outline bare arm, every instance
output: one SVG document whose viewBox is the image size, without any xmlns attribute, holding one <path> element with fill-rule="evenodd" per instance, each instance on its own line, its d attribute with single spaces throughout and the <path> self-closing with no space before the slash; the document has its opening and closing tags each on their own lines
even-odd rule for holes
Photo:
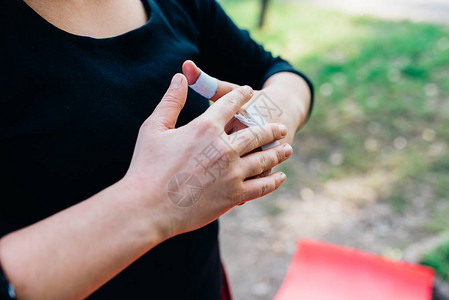
<svg viewBox="0 0 449 300">
<path fill-rule="evenodd" d="M 7 277 L 15 288 L 18 299 L 77 299 L 86 297 L 160 242 L 175 235 L 199 228 L 214 220 L 237 204 L 260 197 L 277 189 L 285 179 L 285 175 L 279 172 L 263 178 L 245 180 L 266 169 L 271 168 L 289 157 L 292 151 L 285 152 L 282 145 L 262 152 L 244 155 L 263 144 L 284 138 L 287 133 L 279 124 L 270 124 L 258 130 L 259 139 L 254 139 L 247 148 L 237 145 L 232 149 L 220 139 L 226 125 L 232 117 L 252 96 L 252 90 L 248 87 L 239 88 L 223 97 L 203 114 L 188 124 L 175 129 L 176 120 L 185 102 L 187 93 L 187 79 L 178 73 L 174 78 L 169 89 L 153 113 L 141 126 L 129 170 L 122 180 L 84 201 L 37 223 L 9 234 L 0 240 L 0 262 Z M 198 177 L 202 185 L 201 198 L 191 207 L 180 207 L 171 202 L 166 194 L 169 180 L 178 174 L 186 172 Z M 222 152 L 228 162 L 226 169 L 213 180 L 203 175 L 203 171 L 190 159 L 212 142 Z M 246 137 L 251 137 L 252 133 L 246 132 Z"/>
<path fill-rule="evenodd" d="M 87 200 L 28 227 L 8 235 L 0 240 L 0 258 L 2 266 L 10 281 L 14 286 L 18 299 L 67 299 L 84 298 L 106 282 L 144 253 L 163 240 L 163 235 L 158 231 L 154 213 L 157 208 L 145 207 L 141 197 L 131 183 L 123 180 Z M 161 197 L 155 193 L 153 197 Z"/>
<path fill-rule="evenodd" d="M 282 141 L 292 144 L 296 131 L 302 127 L 307 119 L 311 100 L 311 93 L 307 84 L 303 78 L 291 72 L 279 72 L 268 78 L 264 85 L 262 90 L 269 97 L 275 101 L 277 105 L 281 108 L 282 112 L 278 119 L 272 120 L 275 122 L 279 122 L 287 126 L 288 130 L 288 136 Z"/>
</svg>

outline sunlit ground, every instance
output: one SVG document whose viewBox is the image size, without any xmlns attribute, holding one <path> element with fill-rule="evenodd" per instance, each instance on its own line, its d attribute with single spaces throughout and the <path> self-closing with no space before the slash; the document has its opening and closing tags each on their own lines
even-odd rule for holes
<svg viewBox="0 0 449 300">
<path fill-rule="evenodd" d="M 297 135 L 294 147 L 295 153 L 289 164 L 284 164 L 281 168 L 289 177 L 281 189 L 270 198 L 242 211 L 233 212 L 223 220 L 224 243 L 232 243 L 233 238 L 257 241 L 258 234 L 275 240 L 265 240 L 271 248 L 253 254 L 263 256 L 257 260 L 262 264 L 265 255 L 273 257 L 268 265 L 281 264 L 280 269 L 272 271 L 280 278 L 267 277 L 264 288 L 253 274 L 233 281 L 233 285 L 244 285 L 236 292 L 248 299 L 270 299 L 285 273 L 296 239 L 306 236 L 330 241 L 398 258 L 411 244 L 449 230 L 449 26 L 387 21 L 372 18 L 351 16 L 295 2 L 271 1 L 264 30 L 257 29 L 260 0 L 229 0 L 220 2 L 238 25 L 249 29 L 253 37 L 274 53 L 281 55 L 310 76 L 316 87 L 315 109 L 309 122 Z M 233 276 L 239 273 L 270 272 L 241 263 L 250 269 L 239 269 L 238 265 L 228 267 Z M 254 234 L 237 226 L 244 217 L 244 227 L 258 224 Z M 242 258 L 253 250 L 249 242 L 246 248 L 233 246 L 236 251 L 244 251 Z M 371 229 L 361 228 L 366 222 L 372 227 L 372 237 L 366 236 Z M 224 257 L 234 255 L 224 244 Z M 277 243 L 280 250 L 276 252 L 271 246 Z M 261 219 L 265 220 L 266 225 L 260 225 Z M 239 235 L 243 230 L 246 235 Z"/>
</svg>

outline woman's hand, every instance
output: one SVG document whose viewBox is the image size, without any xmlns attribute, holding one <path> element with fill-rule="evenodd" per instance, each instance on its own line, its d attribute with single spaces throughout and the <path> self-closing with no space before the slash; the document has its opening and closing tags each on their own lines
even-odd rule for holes
<svg viewBox="0 0 449 300">
<path fill-rule="evenodd" d="M 280 146 L 265 151 L 249 154 L 254 148 L 286 136 L 286 129 L 278 124 L 271 124 L 251 131 L 247 129 L 240 131 L 241 135 L 226 135 L 224 127 L 243 104 L 250 100 L 253 91 L 248 87 L 239 87 L 221 98 L 203 114 L 185 126 L 175 129 L 176 120 L 186 100 L 187 90 L 187 79 L 181 74 L 176 74 L 167 92 L 153 113 L 141 126 L 129 170 L 122 180 L 85 200 L 38 222 L 0 238 L 0 263 L 8 279 L 14 285 L 18 299 L 84 299 L 145 253 L 169 237 L 198 228 L 214 220 L 234 206 L 267 194 L 279 187 L 285 179 L 285 174 L 275 173 L 264 178 L 247 179 L 287 159 L 291 153 L 291 148 Z"/>
<path fill-rule="evenodd" d="M 188 88 L 186 78 L 181 74 L 176 74 L 167 92 L 153 113 L 141 126 L 131 164 L 124 180 L 130 182 L 140 192 L 141 198 L 156 217 L 155 223 L 165 238 L 201 227 L 214 220 L 234 206 L 270 193 L 279 187 L 285 181 L 285 174 L 278 172 L 262 178 L 251 178 L 272 168 L 289 157 L 293 151 L 287 143 L 265 151 L 249 153 L 260 146 L 284 138 L 287 134 L 287 128 L 280 124 L 269 124 L 263 127 L 248 128 L 228 135 L 225 131 L 225 127 L 244 104 L 251 99 L 253 92 L 250 87 L 239 87 L 223 96 L 203 114 L 186 125 L 175 129 L 177 118 L 186 100 Z"/>
<path fill-rule="evenodd" d="M 167 92 L 152 114 L 141 126 L 130 166 L 124 178 L 89 198 L 38 222 L 0 238 L 0 263 L 8 279 L 14 286 L 18 299 L 81 299 L 85 298 L 145 253 L 163 241 L 175 235 L 196 229 L 214 220 L 234 206 L 270 193 L 280 186 L 285 179 L 285 175 L 279 172 L 260 178 L 253 177 L 271 168 L 290 157 L 292 151 L 290 146 L 280 145 L 265 151 L 252 152 L 262 145 L 284 138 L 287 134 L 287 129 L 279 124 L 269 124 L 263 127 L 246 128 L 228 135 L 224 128 L 245 103 L 251 99 L 253 92 L 250 87 L 238 87 L 222 96 L 203 114 L 186 125 L 175 129 L 176 120 L 186 100 L 188 88 L 186 78 L 181 74 L 176 74 Z"/>
</svg>

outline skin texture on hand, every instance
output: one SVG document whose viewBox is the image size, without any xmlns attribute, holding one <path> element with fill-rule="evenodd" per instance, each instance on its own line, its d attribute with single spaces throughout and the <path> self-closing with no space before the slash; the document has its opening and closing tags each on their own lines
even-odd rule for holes
<svg viewBox="0 0 449 300">
<path fill-rule="evenodd" d="M 267 151 L 249 154 L 250 152 L 264 144 L 283 138 L 287 133 L 286 127 L 279 124 L 270 124 L 250 130 L 246 129 L 239 133 L 239 138 L 249 143 L 231 145 L 225 142 L 224 137 L 228 138 L 224 128 L 245 103 L 251 99 L 253 92 L 249 87 L 240 87 L 222 97 L 202 115 L 185 126 L 174 129 L 177 117 L 185 101 L 187 90 L 187 79 L 179 73 L 172 81 L 181 81 L 173 85 L 154 112 L 142 125 L 136 145 L 135 153 L 126 177 L 138 178 L 143 190 L 151 180 L 155 186 L 165 186 L 175 175 L 186 173 L 198 178 L 201 183 L 201 199 L 190 207 L 174 207 L 170 201 L 160 201 L 164 216 L 168 216 L 167 228 L 162 229 L 164 235 L 169 236 L 201 227 L 218 217 L 234 206 L 262 196 L 273 191 L 284 181 L 285 177 L 282 173 L 276 173 L 264 178 L 246 180 L 269 169 L 288 158 L 291 153 L 291 146 L 281 145 Z M 219 153 L 207 162 L 208 167 L 221 162 L 221 170 L 212 176 L 204 171 L 195 158 L 207 147 Z M 165 194 L 156 198 L 168 198 Z M 159 174 L 154 178 L 155 173 Z"/>
</svg>

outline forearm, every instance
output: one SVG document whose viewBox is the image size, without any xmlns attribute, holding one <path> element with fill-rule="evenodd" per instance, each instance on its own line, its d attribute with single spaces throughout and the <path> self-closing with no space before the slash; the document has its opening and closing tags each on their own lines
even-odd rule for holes
<svg viewBox="0 0 449 300">
<path fill-rule="evenodd" d="M 310 90 L 305 80 L 296 74 L 289 72 L 279 72 L 268 78 L 263 87 L 262 91 L 273 101 L 279 106 L 282 111 L 279 117 L 274 120 L 270 120 L 270 122 L 278 122 L 287 126 L 288 130 L 288 135 L 282 142 L 292 143 L 296 131 L 303 126 L 307 118 L 311 101 L 311 95 Z"/>
<path fill-rule="evenodd" d="M 87 296 L 113 277 L 147 251 L 163 240 L 152 219 L 151 208 L 147 202 L 141 201 L 140 197 L 128 182 L 121 181 L 85 201 L 58 213 L 33 225 L 9 234 L 0 240 L 0 262 L 8 278 L 15 288 L 18 299 L 79 299 Z"/>
</svg>

